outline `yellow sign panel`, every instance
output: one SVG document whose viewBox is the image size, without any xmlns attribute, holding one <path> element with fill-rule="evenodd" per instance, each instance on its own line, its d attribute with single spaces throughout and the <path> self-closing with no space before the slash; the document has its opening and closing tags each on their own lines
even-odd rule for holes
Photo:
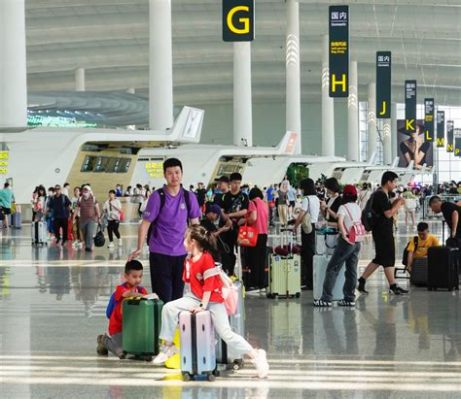
<svg viewBox="0 0 461 399">
<path fill-rule="evenodd" d="M 4 160 L 9 159 L 9 152 L 7 151 L 0 151 L 0 160 Z"/>
<path fill-rule="evenodd" d="M 149 176 L 153 178 L 162 178 L 163 176 L 163 163 L 161 162 L 147 162 L 145 168 L 146 166 L 146 171 Z"/>
<path fill-rule="evenodd" d="M 8 172 L 8 167 L 9 151 L 0 151 L 0 175 L 6 175 Z"/>
</svg>

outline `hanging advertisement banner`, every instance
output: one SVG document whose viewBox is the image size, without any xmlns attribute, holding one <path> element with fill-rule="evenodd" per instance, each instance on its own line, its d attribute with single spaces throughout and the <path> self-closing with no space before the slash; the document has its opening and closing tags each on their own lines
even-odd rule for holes
<svg viewBox="0 0 461 399">
<path fill-rule="evenodd" d="M 245 42 L 254 40 L 254 20 L 255 22 L 254 13 L 255 8 L 254 5 L 254 0 L 223 0 L 222 5 L 222 12 L 223 10 L 222 19 L 223 41 L 228 42 Z"/>
<path fill-rule="evenodd" d="M 329 97 L 348 97 L 349 85 L 348 75 L 349 63 L 349 10 L 348 6 L 330 6 L 329 9 Z"/>
<path fill-rule="evenodd" d="M 391 51 L 378 51 L 376 54 L 376 115 L 378 119 L 387 119 L 391 117 Z"/>
<path fill-rule="evenodd" d="M 424 101 L 424 110 L 425 114 L 424 119 L 424 131 L 425 141 L 430 142 L 434 141 L 434 99 L 432 98 L 425 98 Z"/>
<path fill-rule="evenodd" d="M 417 87 L 416 80 L 406 80 L 405 83 L 405 130 L 408 135 L 410 135 L 416 132 L 416 116 L 417 94 Z"/>
<path fill-rule="evenodd" d="M 445 145 L 445 112 L 443 111 L 437 111 L 437 116 L 436 121 L 437 125 L 436 140 L 436 147 L 439 148 L 443 148 Z"/>
<path fill-rule="evenodd" d="M 454 121 L 450 120 L 448 121 L 447 122 L 447 146 L 446 148 L 448 153 L 450 153 L 454 152 Z"/>
<path fill-rule="evenodd" d="M 421 169 L 425 163 L 427 167 L 433 167 L 433 143 L 431 142 L 424 141 L 424 125 L 423 120 L 416 120 L 415 125 L 416 129 L 414 133 L 408 134 L 406 130 L 406 120 L 397 120 L 397 124 L 398 140 L 397 138 L 398 147 L 397 151 L 399 158 L 399 167 L 408 167 L 411 161 L 413 161 L 415 169 Z"/>
</svg>

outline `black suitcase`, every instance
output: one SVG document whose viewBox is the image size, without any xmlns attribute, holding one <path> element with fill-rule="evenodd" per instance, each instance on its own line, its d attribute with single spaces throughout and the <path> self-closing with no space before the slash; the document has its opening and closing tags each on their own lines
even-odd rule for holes
<svg viewBox="0 0 461 399">
<path fill-rule="evenodd" d="M 451 248 L 444 246 L 439 247 L 431 247 L 428 251 L 428 271 L 427 286 L 428 290 L 436 290 L 440 288 L 448 289 L 450 291 L 459 289 L 459 250 L 456 248 Z"/>
<path fill-rule="evenodd" d="M 428 257 L 423 258 L 415 259 L 413 263 L 412 270 L 410 278 L 410 284 L 417 286 L 426 286 L 428 279 Z"/>
</svg>

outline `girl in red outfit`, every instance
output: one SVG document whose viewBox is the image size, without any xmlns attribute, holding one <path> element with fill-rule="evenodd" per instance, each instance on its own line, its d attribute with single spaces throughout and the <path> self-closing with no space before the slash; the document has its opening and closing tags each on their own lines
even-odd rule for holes
<svg viewBox="0 0 461 399">
<path fill-rule="evenodd" d="M 185 262 L 183 281 L 191 287 L 183 298 L 167 303 L 162 309 L 162 324 L 160 337 L 163 341 L 163 345 L 159 354 L 152 362 L 156 365 L 163 365 L 166 360 L 177 352 L 177 348 L 173 345 L 173 338 L 178 322 L 180 312 L 188 310 L 195 313 L 206 310 L 210 311 L 214 327 L 218 335 L 232 350 L 236 355 L 245 355 L 251 359 L 257 369 L 259 378 L 265 378 L 269 370 L 265 350 L 255 350 L 244 338 L 232 331 L 221 293 L 222 284 L 219 276 L 213 275 L 204 278 L 205 271 L 215 268 L 215 263 L 211 254 L 216 250 L 216 241 L 214 236 L 201 226 L 195 225 L 187 229 L 184 244 L 188 252 L 188 256 Z"/>
</svg>

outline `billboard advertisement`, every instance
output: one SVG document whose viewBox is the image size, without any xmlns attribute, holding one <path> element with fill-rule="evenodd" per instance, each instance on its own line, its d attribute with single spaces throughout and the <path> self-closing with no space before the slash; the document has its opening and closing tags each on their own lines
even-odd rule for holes
<svg viewBox="0 0 461 399">
<path fill-rule="evenodd" d="M 414 132 L 408 132 L 405 120 L 397 120 L 398 142 L 399 167 L 408 167 L 412 160 L 416 169 L 421 169 L 424 164 L 428 167 L 433 167 L 433 143 L 425 141 L 424 124 L 424 120 L 416 120 Z"/>
</svg>

